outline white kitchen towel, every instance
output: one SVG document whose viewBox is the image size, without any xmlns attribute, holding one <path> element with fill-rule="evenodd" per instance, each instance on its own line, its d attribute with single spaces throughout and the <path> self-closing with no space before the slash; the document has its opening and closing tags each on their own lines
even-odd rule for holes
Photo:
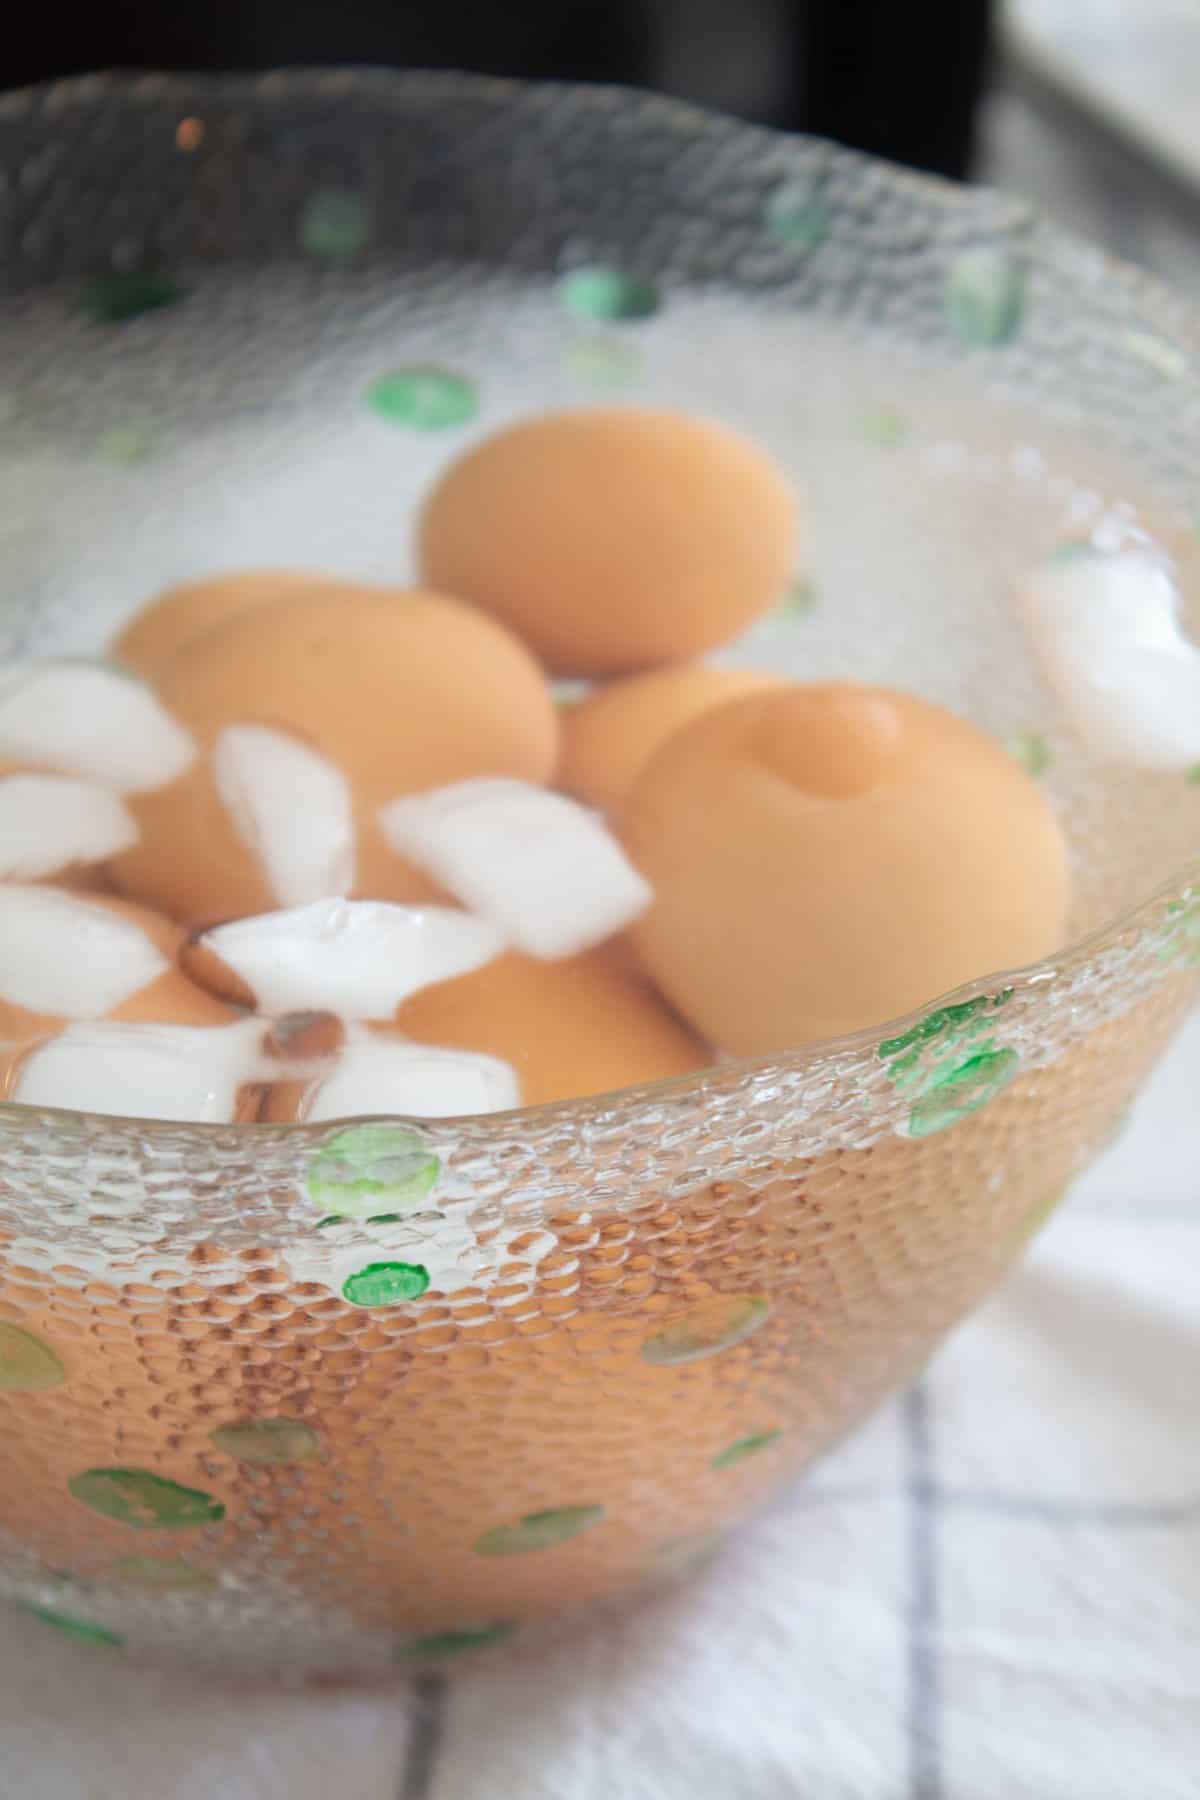
<svg viewBox="0 0 1200 1800">
<path fill-rule="evenodd" d="M 230 1693 L 171 1674 L 151 1678 L 10 1613 L 0 1620 L 0 1800 L 824 1800 L 1200 1800 L 1200 1122 L 1195 1101 L 1200 1044 L 1198 1016 L 1160 1070 L 1125 1137 L 1091 1173 L 1003 1289 L 946 1344 L 918 1384 L 741 1536 L 689 1590 L 594 1631 L 553 1655 L 502 1657 L 475 1673 L 380 1695 Z"/>
</svg>

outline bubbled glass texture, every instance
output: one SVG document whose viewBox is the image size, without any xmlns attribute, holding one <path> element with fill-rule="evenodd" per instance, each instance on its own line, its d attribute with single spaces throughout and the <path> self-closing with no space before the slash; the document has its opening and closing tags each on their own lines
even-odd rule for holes
<svg viewBox="0 0 1200 1800">
<path fill-rule="evenodd" d="M 1049 965 L 970 989 L 880 1033 L 641 1091 L 479 1121 L 248 1129 L 150 1125 L 0 1107 L 0 1592 L 94 1642 L 215 1664 L 349 1674 L 497 1652 L 573 1613 L 674 1577 L 919 1369 L 941 1336 L 997 1280 L 1078 1172 L 1108 1140 L 1191 997 L 1200 933 L 1200 892 L 1166 868 L 1156 893 Z M 633 271 L 633 286 L 576 276 L 568 301 L 599 317 L 649 310 L 647 287 L 724 285 L 832 319 L 868 319 L 954 363 L 988 344 L 1010 388 L 1078 409 L 1168 492 L 1186 489 L 1200 451 L 1200 383 L 1175 367 L 1168 417 L 1145 360 L 1196 351 L 1195 323 L 1178 304 L 992 195 L 951 191 L 816 143 L 790 141 L 647 98 L 460 79 L 358 75 L 274 77 L 253 83 L 94 80 L 0 100 L 0 243 L 7 296 L 68 367 L 27 364 L 12 393 L 33 450 L 91 421 L 99 429 L 130 382 L 184 396 L 195 420 L 231 404 L 199 350 L 168 363 L 123 337 L 95 381 L 72 378 L 71 338 L 50 316 L 62 283 L 156 268 L 202 291 L 209 272 L 235 367 L 237 309 L 306 242 L 330 253 L 338 319 L 368 318 L 374 257 L 393 253 L 432 271 L 424 305 L 500 270 L 544 282 L 581 267 Z M 306 357 L 312 319 L 284 313 L 275 370 L 238 367 L 239 403 L 250 415 Z M 55 595 L 33 581 L 3 617 L 10 643 L 36 642 Z M 460 415 L 463 392 L 424 388 L 423 408 Z"/>
</svg>

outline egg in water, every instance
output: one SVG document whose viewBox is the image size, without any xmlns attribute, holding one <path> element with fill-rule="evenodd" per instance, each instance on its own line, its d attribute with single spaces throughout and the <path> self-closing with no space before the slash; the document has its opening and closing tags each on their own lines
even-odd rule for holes
<svg viewBox="0 0 1200 1800">
<path fill-rule="evenodd" d="M 655 902 L 631 927 L 632 941 L 647 971 L 697 1032 L 724 1050 L 749 1055 L 776 1052 L 882 1023 L 928 1003 L 961 983 L 1041 959 L 1064 941 L 1069 893 L 1067 849 L 1057 818 L 1040 788 L 1009 753 L 980 730 L 939 707 L 887 688 L 843 683 L 786 688 L 733 702 L 696 720 L 659 749 L 634 785 L 624 816 L 624 837 L 633 860 L 655 889 Z"/>
<path fill-rule="evenodd" d="M 780 686 L 784 678 L 763 672 L 691 664 L 646 673 L 599 686 L 562 712 L 563 745 L 557 784 L 573 795 L 609 813 L 618 812 L 641 769 L 660 745 L 700 715 L 741 696 Z"/>
<path fill-rule="evenodd" d="M 430 586 L 472 600 L 516 631 L 553 672 L 568 676 L 605 676 L 697 656 L 732 639 L 778 601 L 802 554 L 800 509 L 791 482 L 763 449 L 722 424 L 677 412 L 624 407 L 558 411 L 515 425 L 485 440 L 452 464 L 427 500 L 417 527 L 421 576 Z"/>
<path fill-rule="evenodd" d="M 259 752 L 272 749 L 264 731 L 326 761 L 350 787 L 357 841 L 348 880 L 325 890 L 407 901 L 428 898 L 434 890 L 426 877 L 385 845 L 375 821 L 379 806 L 396 797 L 480 775 L 510 775 L 539 782 L 550 777 L 558 756 L 558 720 L 549 690 L 534 659 L 506 629 L 464 603 L 428 591 L 366 590 L 309 594 L 237 614 L 182 648 L 154 677 L 162 703 L 190 730 L 204 754 L 180 779 L 134 801 L 141 842 L 111 864 L 119 890 L 188 924 L 205 924 L 318 897 L 316 893 L 280 894 L 223 799 L 214 775 L 213 751 L 228 728 L 259 727 Z M 288 798 L 287 769 L 280 775 L 280 807 Z M 244 733 L 247 770 L 256 746 Z"/>
<path fill-rule="evenodd" d="M 110 646 L 111 657 L 146 677 L 186 644 L 225 620 L 254 608 L 314 592 L 349 593 L 359 591 L 355 585 L 303 571 L 267 569 L 234 573 L 175 585 L 152 598 L 134 614 Z"/>
</svg>

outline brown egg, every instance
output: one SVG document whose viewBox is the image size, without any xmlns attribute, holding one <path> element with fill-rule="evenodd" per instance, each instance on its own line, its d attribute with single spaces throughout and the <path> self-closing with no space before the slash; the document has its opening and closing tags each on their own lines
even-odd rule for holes
<svg viewBox="0 0 1200 1800">
<path fill-rule="evenodd" d="M 712 1042 L 737 1054 L 767 1053 L 884 1022 L 933 1000 L 958 984 L 1043 957 L 1063 940 L 1068 900 L 1067 854 L 1060 826 L 1040 788 L 993 739 L 939 707 L 884 688 L 837 684 L 797 687 L 736 701 L 697 720 L 659 749 L 634 786 L 625 813 L 626 847 L 657 893 L 654 905 L 630 930 L 645 968 L 694 1027 Z"/>
<path fill-rule="evenodd" d="M 435 892 L 427 878 L 385 846 L 376 823 L 377 809 L 390 798 L 489 773 L 543 781 L 553 772 L 559 727 L 548 687 L 530 654 L 502 627 L 457 600 L 418 590 L 362 590 L 355 593 L 314 594 L 244 612 L 190 643 L 158 671 L 155 686 L 162 700 L 208 752 L 226 725 L 255 722 L 293 734 L 338 767 L 353 787 L 358 838 L 355 895 L 414 901 Z M 237 836 L 204 756 L 176 782 L 132 801 L 143 838 L 111 865 L 120 890 L 192 925 L 273 909 L 278 903 L 258 860 Z"/>
<path fill-rule="evenodd" d="M 112 1011 L 109 1017 L 119 1021 L 203 1026 L 228 1024 L 238 1017 L 238 1012 L 173 968 L 142 991 Z"/>
<path fill-rule="evenodd" d="M 47 884 L 86 896 L 113 896 L 115 891 L 110 875 L 105 868 L 77 865 L 61 874 L 45 877 Z"/>
<path fill-rule="evenodd" d="M 95 893 L 75 894 L 81 904 L 94 906 L 142 930 L 170 967 L 102 1016 L 118 1021 L 194 1025 L 217 1025 L 229 1023 L 239 1014 L 182 973 L 175 960 L 184 942 L 184 932 L 169 919 L 119 898 Z M 0 1040 L 24 1041 L 53 1035 L 70 1021 L 60 1014 L 33 1011 L 0 996 Z M 38 885 L 47 885 L 54 894 L 62 891 L 47 884 L 28 884 L 32 890 Z"/>
<path fill-rule="evenodd" d="M 315 592 L 350 593 L 361 591 L 353 584 L 301 571 L 268 569 L 241 572 L 170 587 L 142 606 L 112 642 L 110 654 L 129 668 L 147 676 L 184 645 L 226 619 L 259 606 Z"/>
<path fill-rule="evenodd" d="M 638 773 L 661 744 L 701 714 L 744 695 L 783 685 L 780 678 L 763 672 L 717 668 L 697 664 L 649 672 L 600 687 L 562 712 L 563 745 L 557 785 L 580 799 L 611 813 L 619 810 Z"/>
<path fill-rule="evenodd" d="M 604 948 L 557 962 L 542 962 L 511 952 L 468 974 L 420 991 L 400 1008 L 395 1029 L 405 1036 L 431 1045 L 488 1054 L 512 1064 L 520 1080 L 522 1102 L 530 1106 L 688 1074 L 713 1062 L 710 1053 L 671 1012 L 647 982 L 628 975 L 624 961 Z"/>
<path fill-rule="evenodd" d="M 418 526 L 422 576 L 431 585 L 482 605 L 520 634 L 552 670 L 565 675 L 610 675 L 691 657 L 728 641 L 777 601 L 799 556 L 797 501 L 789 481 L 763 450 L 723 425 L 674 412 L 618 408 L 563 411 L 525 422 L 496 434 L 455 462 L 432 491 Z"/>
</svg>

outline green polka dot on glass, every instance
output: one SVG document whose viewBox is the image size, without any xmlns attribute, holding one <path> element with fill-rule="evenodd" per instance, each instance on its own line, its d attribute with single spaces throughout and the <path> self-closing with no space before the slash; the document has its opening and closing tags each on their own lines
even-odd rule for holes
<svg viewBox="0 0 1200 1800">
<path fill-rule="evenodd" d="M 1185 779 L 1188 784 L 1194 786 L 1200 786 L 1200 762 L 1191 766 L 1186 772 Z"/>
<path fill-rule="evenodd" d="M 478 406 L 476 390 L 470 380 L 450 371 L 429 366 L 388 372 L 376 379 L 367 390 L 367 403 L 376 414 L 390 423 L 422 431 L 433 431 L 457 427 L 468 423 L 476 414 Z"/>
<path fill-rule="evenodd" d="M 122 1647 L 125 1641 L 119 1634 L 106 1628 L 30 1603 L 21 1602 L 23 1610 L 31 1616 L 65 1634 L 82 1642 L 110 1647 Z"/>
<path fill-rule="evenodd" d="M 999 249 L 982 249 L 964 254 L 952 267 L 947 281 L 945 301 L 947 316 L 952 330 L 964 343 L 977 348 L 1000 346 L 1012 340 L 1019 330 L 1024 313 L 1026 284 L 1024 272 L 1009 254 Z"/>
<path fill-rule="evenodd" d="M 509 1622 L 498 1622 L 489 1625 L 467 1626 L 402 1641 L 396 1648 L 395 1654 L 400 1661 L 442 1660 L 493 1647 L 514 1638 L 516 1626 Z"/>
<path fill-rule="evenodd" d="M 182 298 L 182 290 L 168 276 L 150 271 L 133 271 L 97 277 L 87 284 L 82 297 L 82 307 L 95 321 L 110 323 L 125 322 L 150 311 L 162 309 Z"/>
<path fill-rule="evenodd" d="M 0 1321 L 0 1391 L 29 1392 L 40 1391 L 60 1386 L 66 1379 L 66 1369 L 56 1353 L 39 1338 L 19 1327 Z"/>
<path fill-rule="evenodd" d="M 343 1297 L 351 1304 L 366 1308 L 396 1305 L 418 1299 L 431 1285 L 427 1269 L 423 1265 L 398 1262 L 376 1262 L 368 1265 L 347 1278 L 342 1287 Z"/>
<path fill-rule="evenodd" d="M 746 1340 L 764 1325 L 770 1313 L 769 1301 L 759 1296 L 729 1296 L 710 1299 L 668 1321 L 662 1329 L 642 1343 L 642 1358 L 650 1364 L 668 1366 L 687 1363 L 717 1354 Z"/>
<path fill-rule="evenodd" d="M 656 1546 L 647 1559 L 647 1569 L 669 1578 L 686 1574 L 714 1556 L 724 1540 L 724 1533 L 718 1529 L 714 1531 L 685 1533 L 668 1539 Z"/>
<path fill-rule="evenodd" d="M 1111 1118 L 1107 1130 L 1102 1138 L 1100 1148 L 1107 1151 L 1120 1141 L 1130 1127 L 1134 1114 L 1134 1103 L 1130 1101 L 1118 1109 Z"/>
<path fill-rule="evenodd" d="M 828 210 L 813 181 L 799 176 L 782 181 L 768 195 L 763 207 L 763 225 L 771 237 L 795 249 L 806 251 L 815 249 L 824 241 L 829 229 Z"/>
<path fill-rule="evenodd" d="M 303 1422 L 281 1417 L 248 1421 L 219 1426 L 211 1432 L 211 1440 L 217 1449 L 239 1461 L 258 1466 L 286 1466 L 311 1460 L 319 1452 L 319 1440 L 316 1433 Z"/>
<path fill-rule="evenodd" d="M 346 1226 L 352 1222 L 346 1215 L 332 1214 L 317 1221 L 314 1230 L 322 1230 Z M 395 1212 L 368 1215 L 362 1223 L 369 1225 L 385 1225 L 401 1222 L 403 1215 Z"/>
<path fill-rule="evenodd" d="M 1190 891 L 1183 900 L 1169 902 L 1166 909 L 1166 929 L 1159 955 L 1161 962 L 1180 961 L 1184 966 L 1193 967 L 1200 963 L 1200 895 Z"/>
<path fill-rule="evenodd" d="M 225 1505 L 204 1491 L 192 1489 L 143 1470 L 116 1468 L 90 1470 L 70 1478 L 66 1486 L 73 1497 L 91 1510 L 115 1522 L 137 1529 L 190 1529 L 218 1523 L 225 1517 Z"/>
<path fill-rule="evenodd" d="M 114 465 L 131 467 L 148 460 L 154 453 L 157 447 L 157 436 L 151 427 L 136 423 L 112 428 L 103 434 L 99 442 L 99 451 L 102 459 Z"/>
<path fill-rule="evenodd" d="M 984 995 L 933 1010 L 905 1033 L 882 1041 L 876 1050 L 879 1058 L 889 1063 L 888 1074 L 898 1088 L 915 1088 L 922 1092 L 939 1083 L 962 1065 L 966 1055 L 993 1048 L 993 1039 L 983 1037 L 991 1028 L 993 1014 L 1007 1005 L 1014 995 L 1011 987 L 992 995 Z"/>
<path fill-rule="evenodd" d="M 641 372 L 641 357 L 632 345 L 618 339 L 597 337 L 578 340 L 568 348 L 566 359 L 567 370 L 572 379 L 597 389 L 616 389 L 636 381 Z"/>
<path fill-rule="evenodd" d="M 1051 566 L 1069 563 L 1088 558 L 1096 558 L 1105 554 L 1092 541 L 1085 539 L 1069 539 L 1056 546 L 1045 559 L 1046 564 Z"/>
<path fill-rule="evenodd" d="M 502 1557 L 546 1550 L 568 1541 L 600 1523 L 604 1517 L 604 1507 L 596 1505 L 560 1508 L 527 1515 L 516 1523 L 497 1526 L 483 1534 L 474 1545 L 476 1554 L 489 1557 Z"/>
<path fill-rule="evenodd" d="M 152 1591 L 167 1592 L 180 1592 L 207 1589 L 216 1586 L 216 1578 L 210 1571 L 195 1566 L 180 1558 L 129 1557 L 121 1559 L 114 1564 L 113 1575 L 122 1583 Z"/>
<path fill-rule="evenodd" d="M 1011 996 L 1011 989 L 995 997 L 981 996 L 933 1010 L 902 1035 L 881 1041 L 876 1054 L 884 1060 L 902 1057 L 948 1036 L 952 1038 L 971 1022 L 976 1021 L 985 1010 L 1004 1004 Z"/>
<path fill-rule="evenodd" d="M 1050 749 L 1045 738 L 1041 734 L 1030 732 L 1020 732 L 1009 739 L 1007 745 L 1010 752 L 1032 777 L 1039 778 L 1048 771 L 1052 760 Z"/>
<path fill-rule="evenodd" d="M 1066 1197 L 1067 1188 L 1063 1187 L 1054 1191 L 1050 1196 L 1039 1199 L 1022 1217 L 1003 1248 L 1004 1255 L 1014 1255 L 1025 1248 L 1048 1222 Z"/>
<path fill-rule="evenodd" d="M 904 442 L 908 434 L 908 423 L 904 415 L 897 408 L 884 406 L 865 413 L 859 420 L 859 428 L 862 436 L 868 441 L 882 448 L 896 448 Z"/>
<path fill-rule="evenodd" d="M 780 615 L 785 618 L 800 618 L 811 614 L 816 607 L 817 597 L 815 586 L 811 580 L 805 578 L 796 580 L 788 590 L 779 608 Z"/>
<path fill-rule="evenodd" d="M 1188 355 L 1178 346 L 1155 334 L 1135 329 L 1127 329 L 1123 334 L 1123 341 L 1126 348 L 1133 356 L 1162 376 L 1173 381 L 1179 379 L 1188 371 Z"/>
<path fill-rule="evenodd" d="M 658 312 L 661 303 L 659 292 L 652 282 L 614 267 L 590 266 L 573 270 L 562 278 L 559 290 L 562 306 L 575 317 L 611 323 L 627 323 L 643 320 Z"/>
<path fill-rule="evenodd" d="M 779 1440 L 783 1433 L 777 1429 L 748 1435 L 732 1443 L 711 1460 L 713 1469 L 724 1469 L 735 1465 L 763 1451 Z"/>
<path fill-rule="evenodd" d="M 368 1124 L 344 1129 L 322 1146 L 308 1168 L 307 1189 L 312 1202 L 327 1216 L 319 1222 L 324 1226 L 333 1218 L 372 1218 L 417 1206 L 435 1188 L 442 1169 L 438 1158 L 430 1152 L 417 1134 L 405 1128 L 381 1124 Z"/>
<path fill-rule="evenodd" d="M 909 1116 L 909 1135 L 921 1138 L 936 1134 L 978 1111 L 993 1099 L 1011 1082 L 1018 1070 L 1019 1056 L 1012 1049 L 982 1050 L 937 1079 L 914 1105 Z"/>
<path fill-rule="evenodd" d="M 316 191 L 309 198 L 301 215 L 298 234 L 301 245 L 310 255 L 336 260 L 353 256 L 366 247 L 371 231 L 371 212 L 365 197 L 351 190 L 331 187 Z"/>
</svg>

